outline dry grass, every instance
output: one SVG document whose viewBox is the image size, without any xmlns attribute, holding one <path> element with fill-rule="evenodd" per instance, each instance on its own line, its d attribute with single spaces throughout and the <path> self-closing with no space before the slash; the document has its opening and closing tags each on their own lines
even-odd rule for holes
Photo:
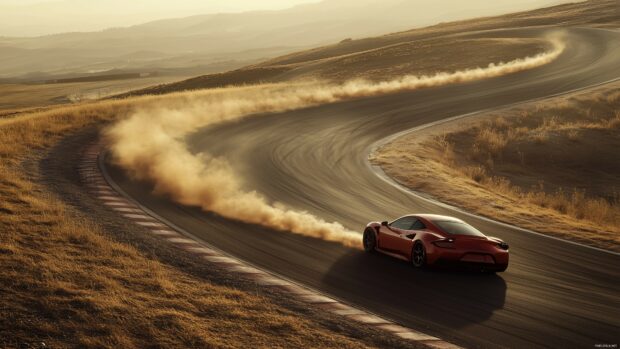
<svg viewBox="0 0 620 349">
<path fill-rule="evenodd" d="M 130 245 L 113 241 L 95 220 L 79 218 L 72 209 L 31 178 L 37 173 L 25 174 L 21 164 L 28 159 L 35 159 L 46 149 L 63 137 L 86 126 L 125 115 L 137 105 L 153 101 L 149 97 L 134 101 L 116 101 L 61 108 L 0 121 L 0 239 L 0 310 L 0 347 L 40 347 L 42 341 L 49 347 L 120 347 L 124 348 L 167 347 L 364 347 L 360 343 L 277 305 L 265 297 L 214 284 L 152 259 Z"/>
<path fill-rule="evenodd" d="M 472 211 L 538 231 L 577 240 L 608 249 L 620 250 L 620 158 L 617 152 L 620 147 L 620 83 L 616 82 L 588 91 L 483 115 L 469 121 L 461 121 L 448 131 L 430 130 L 423 134 L 405 136 L 384 147 L 373 158 L 387 173 L 406 185 Z"/>
</svg>

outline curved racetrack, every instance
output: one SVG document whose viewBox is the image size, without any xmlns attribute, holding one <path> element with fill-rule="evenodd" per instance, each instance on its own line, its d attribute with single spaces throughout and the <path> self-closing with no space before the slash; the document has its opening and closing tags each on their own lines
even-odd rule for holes
<svg viewBox="0 0 620 349">
<path fill-rule="evenodd" d="M 366 158 L 372 144 L 395 133 L 446 118 L 577 89 L 620 77 L 620 32 L 575 28 L 567 30 L 567 48 L 557 60 L 540 68 L 486 80 L 354 100 L 272 115 L 255 116 L 201 130 L 188 139 L 192 149 L 226 157 L 236 172 L 244 179 L 248 189 L 255 189 L 267 197 L 361 232 L 367 221 L 392 218 L 411 212 L 441 213 L 464 218 L 486 233 L 502 238 L 511 244 L 511 265 L 506 273 L 495 275 L 485 275 L 415 270 L 408 264 L 382 255 L 370 255 L 332 243 L 228 220 L 193 208 L 184 207 L 152 194 L 149 184 L 132 182 L 121 170 L 109 165 L 107 169 L 116 183 L 137 201 L 178 226 L 224 251 L 297 282 L 310 286 L 403 324 L 467 347 L 593 347 L 596 343 L 620 343 L 620 256 L 555 239 L 525 232 L 459 213 L 421 199 L 391 185 L 372 172 Z M 536 36 L 545 34 L 544 28 L 504 32 L 508 35 Z"/>
</svg>

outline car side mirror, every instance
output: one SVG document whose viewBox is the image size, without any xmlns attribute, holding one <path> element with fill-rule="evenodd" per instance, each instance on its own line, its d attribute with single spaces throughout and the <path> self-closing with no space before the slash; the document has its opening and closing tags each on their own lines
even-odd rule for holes
<svg viewBox="0 0 620 349">
<path fill-rule="evenodd" d="M 416 235 L 417 234 L 410 234 L 406 235 L 407 238 L 413 240 Z"/>
<path fill-rule="evenodd" d="M 386 227 L 388 226 L 388 222 L 386 221 L 385 221 L 381 222 L 382 227 L 383 226 L 387 226 Z"/>
</svg>

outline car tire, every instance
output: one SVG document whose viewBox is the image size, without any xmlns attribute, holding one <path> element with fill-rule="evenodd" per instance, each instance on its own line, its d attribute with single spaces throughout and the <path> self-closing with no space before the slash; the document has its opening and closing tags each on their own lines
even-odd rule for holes
<svg viewBox="0 0 620 349">
<path fill-rule="evenodd" d="M 412 263 L 412 265 L 416 268 L 424 268 L 426 265 L 426 250 L 422 242 L 420 241 L 416 241 L 412 249 L 411 259 Z"/>
<path fill-rule="evenodd" d="M 495 266 L 491 268 L 483 267 L 482 266 L 481 272 L 488 274 L 494 274 L 503 272 L 507 269 L 508 265 L 498 265 L 500 266 Z"/>
<path fill-rule="evenodd" d="M 363 239 L 363 245 L 364 251 L 370 253 L 375 251 L 376 245 L 376 236 L 374 231 L 372 228 L 368 228 L 364 230 Z"/>
<path fill-rule="evenodd" d="M 502 272 L 506 271 L 506 270 L 508 266 L 508 264 L 504 264 L 506 265 L 501 265 L 500 267 L 495 270 L 495 272 Z"/>
</svg>

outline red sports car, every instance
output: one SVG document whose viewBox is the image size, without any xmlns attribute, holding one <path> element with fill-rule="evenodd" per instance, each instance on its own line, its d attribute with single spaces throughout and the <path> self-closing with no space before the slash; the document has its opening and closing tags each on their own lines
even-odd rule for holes
<svg viewBox="0 0 620 349">
<path fill-rule="evenodd" d="M 452 264 L 462 264 L 471 265 L 486 271 L 502 272 L 506 270 L 509 260 L 508 244 L 498 238 L 486 236 L 475 228 L 460 219 L 445 216 L 426 214 L 415 214 L 401 217 L 392 222 L 372 222 L 367 225 L 363 235 L 363 244 L 365 251 L 370 252 L 375 250 L 412 263 L 416 267 L 420 268 L 426 266 Z"/>
</svg>

